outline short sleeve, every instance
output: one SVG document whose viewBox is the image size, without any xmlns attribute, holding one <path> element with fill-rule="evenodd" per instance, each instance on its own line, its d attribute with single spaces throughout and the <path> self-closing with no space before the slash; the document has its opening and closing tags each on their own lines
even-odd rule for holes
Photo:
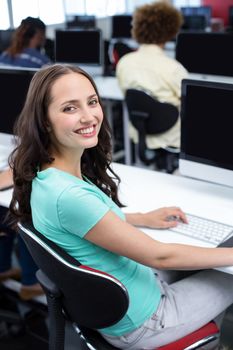
<svg viewBox="0 0 233 350">
<path fill-rule="evenodd" d="M 109 207 L 103 200 L 100 194 L 93 189 L 87 188 L 81 188 L 77 186 L 74 186 L 70 188 L 65 190 L 60 196 L 57 202 L 57 207 L 58 215 L 61 227 L 67 231 L 82 237 L 109 211 Z"/>
</svg>

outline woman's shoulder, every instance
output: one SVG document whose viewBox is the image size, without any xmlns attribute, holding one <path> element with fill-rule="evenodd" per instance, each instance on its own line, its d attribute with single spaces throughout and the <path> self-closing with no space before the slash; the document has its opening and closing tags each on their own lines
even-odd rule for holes
<svg viewBox="0 0 233 350">
<path fill-rule="evenodd" d="M 96 186 L 93 185 L 87 178 L 81 179 L 67 172 L 52 167 L 41 171 L 38 171 L 36 176 L 33 181 L 34 185 L 38 187 L 45 188 L 50 192 L 55 192 L 58 197 L 64 192 L 71 196 L 77 194 L 75 193 L 80 193 L 80 190 L 87 191 L 95 192 Z"/>
<path fill-rule="evenodd" d="M 31 200 L 34 202 L 46 202 L 46 205 L 53 207 L 55 205 L 63 203 L 67 203 L 87 197 L 88 193 L 96 196 L 94 188 L 96 187 L 68 173 L 59 170 L 54 168 L 49 168 L 45 170 L 38 171 L 36 177 L 33 179 L 32 186 Z"/>
</svg>

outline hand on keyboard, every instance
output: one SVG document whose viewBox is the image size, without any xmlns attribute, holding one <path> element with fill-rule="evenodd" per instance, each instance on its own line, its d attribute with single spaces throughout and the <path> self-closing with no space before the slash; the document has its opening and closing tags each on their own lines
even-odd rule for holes
<svg viewBox="0 0 233 350">
<path fill-rule="evenodd" d="M 180 223 L 184 223 L 183 219 L 182 221 L 181 218 L 178 216 L 173 215 L 169 216 L 165 219 L 169 222 L 173 222 L 174 221 L 178 223 L 176 224 Z"/>
<path fill-rule="evenodd" d="M 190 214 L 186 214 L 189 224 L 187 225 L 180 222 L 176 227 L 170 228 L 175 232 L 197 239 L 211 243 L 217 245 L 228 237 L 233 235 L 233 227 L 225 224 L 204 218 L 196 216 Z"/>
<path fill-rule="evenodd" d="M 179 218 L 183 223 L 187 223 L 187 219 L 185 214 L 184 213 L 180 208 L 176 207 L 166 207 L 148 212 L 144 214 L 143 215 L 143 226 L 145 226 L 151 228 L 160 228 L 165 229 L 177 226 L 178 222 L 177 219 L 170 219 L 173 218 Z M 170 218 L 169 220 L 166 218 Z"/>
</svg>

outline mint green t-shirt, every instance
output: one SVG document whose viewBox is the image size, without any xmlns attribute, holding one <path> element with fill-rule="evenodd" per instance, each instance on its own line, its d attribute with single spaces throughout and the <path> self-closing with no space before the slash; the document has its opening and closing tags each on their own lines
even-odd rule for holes
<svg viewBox="0 0 233 350">
<path fill-rule="evenodd" d="M 112 326 L 102 329 L 101 332 L 108 335 L 119 336 L 132 331 L 142 325 L 157 309 L 160 299 L 160 289 L 158 285 L 152 269 L 125 257 L 117 255 L 94 244 L 85 239 L 86 234 L 110 209 L 123 220 L 125 220 L 125 216 L 118 206 L 104 193 L 96 186 L 86 179 L 86 181 L 80 179 L 68 173 L 52 168 L 38 172 L 32 183 L 31 203 L 33 224 L 37 230 L 60 246 L 73 257 L 77 259 L 80 263 L 105 272 L 112 275 L 120 281 L 127 289 L 129 296 L 129 307 L 126 314 L 119 322 Z"/>
</svg>

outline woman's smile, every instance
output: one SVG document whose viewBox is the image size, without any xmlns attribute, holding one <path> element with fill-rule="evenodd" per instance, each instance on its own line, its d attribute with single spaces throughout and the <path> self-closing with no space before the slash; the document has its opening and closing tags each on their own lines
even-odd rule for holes
<svg viewBox="0 0 233 350">
<path fill-rule="evenodd" d="M 80 128 L 76 130 L 75 131 L 76 134 L 79 134 L 83 136 L 84 137 L 91 137 L 96 135 L 96 125 L 92 125 L 92 126 Z"/>
</svg>

